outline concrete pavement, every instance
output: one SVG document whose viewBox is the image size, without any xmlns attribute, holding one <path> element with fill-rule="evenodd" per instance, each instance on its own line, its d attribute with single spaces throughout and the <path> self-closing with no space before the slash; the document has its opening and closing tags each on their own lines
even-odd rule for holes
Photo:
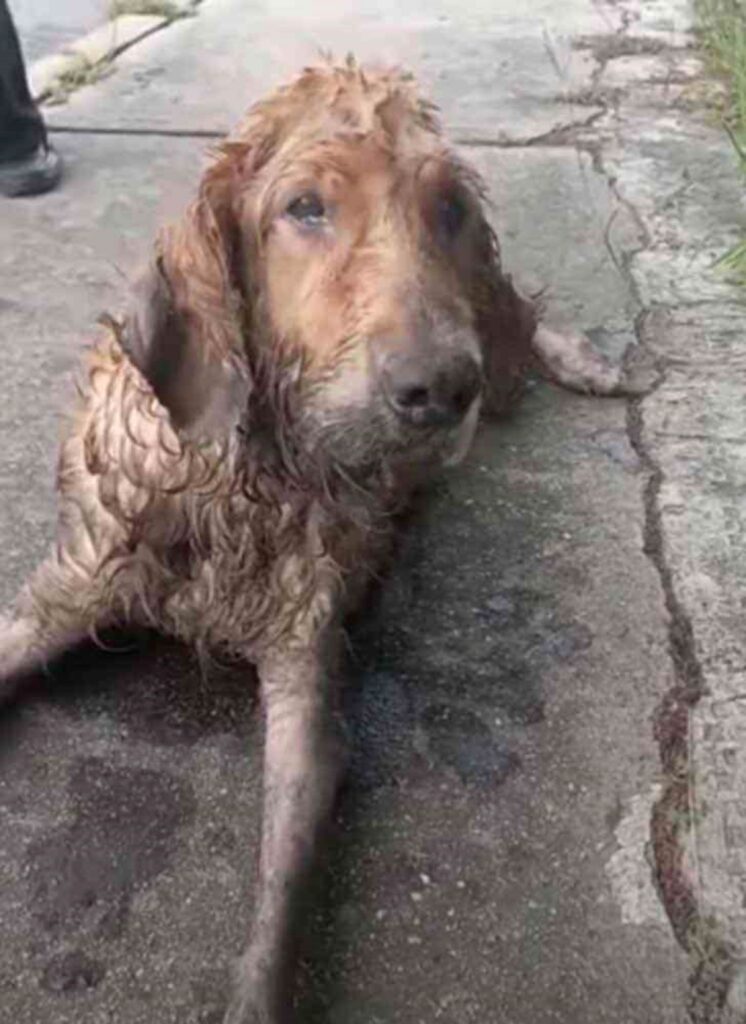
<svg viewBox="0 0 746 1024">
<path fill-rule="evenodd" d="M 23 48 L 26 61 L 30 63 L 59 50 L 82 35 L 106 21 L 110 7 L 109 0 L 65 0 L 64 4 L 56 0 L 12 0 L 10 5 Z"/>
<path fill-rule="evenodd" d="M 453 134 L 488 179 L 506 262 L 527 284 L 547 284 L 550 315 L 585 328 L 613 355 L 636 341 L 658 361 L 658 385 L 643 401 L 589 400 L 537 385 L 512 423 L 486 429 L 468 465 L 445 479 L 417 515 L 393 575 L 354 629 L 353 683 L 347 699 L 357 748 L 313 922 L 305 939 L 300 1021 L 321 1024 L 545 1024 L 742 1024 L 746 1019 L 744 674 L 743 601 L 743 297 L 711 269 L 744 220 L 742 190 L 727 143 L 700 111 L 702 70 L 688 48 L 689 10 L 673 0 L 510 4 L 442 1 L 408 8 L 362 0 L 322 17 L 310 5 L 205 0 L 197 18 L 174 24 L 120 56 L 115 74 L 48 113 L 70 171 L 59 193 L 0 206 L 0 329 L 4 343 L 0 468 L 3 602 L 9 599 L 52 535 L 54 445 L 78 350 L 99 311 L 122 303 L 128 273 L 147 252 L 157 224 L 191 194 L 207 134 L 225 130 L 250 102 L 321 48 L 407 63 L 433 92 Z M 220 1022 L 226 973 L 248 921 L 258 828 L 259 745 L 249 680 L 226 670 L 206 688 L 187 653 L 152 639 L 131 653 L 75 655 L 0 723 L 0 1022 L 4 1024 Z"/>
</svg>

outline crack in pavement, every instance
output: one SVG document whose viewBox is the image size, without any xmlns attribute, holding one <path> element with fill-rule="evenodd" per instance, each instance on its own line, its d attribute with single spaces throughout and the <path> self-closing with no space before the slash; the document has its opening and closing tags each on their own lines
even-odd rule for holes
<svg viewBox="0 0 746 1024">
<path fill-rule="evenodd" d="M 643 551 L 653 565 L 660 580 L 669 621 L 667 640 L 677 682 L 663 697 L 654 715 L 654 735 L 659 748 L 663 779 L 662 793 L 653 806 L 650 825 L 655 885 L 677 940 L 690 959 L 690 989 L 687 1009 L 693 1024 L 718 1024 L 734 974 L 734 954 L 718 935 L 716 923 L 700 915 L 695 887 L 685 868 L 686 851 L 696 814 L 690 787 L 691 779 L 689 735 L 690 713 L 705 691 L 702 670 L 696 655 L 693 631 L 690 619 L 677 596 L 670 567 L 667 562 L 659 502 L 664 475 L 645 443 L 643 404 L 664 382 L 666 372 L 661 369 L 659 379 L 647 395 L 631 399 L 628 405 L 627 427 L 630 443 L 639 459 L 647 478 L 643 493 L 644 511 Z M 655 311 L 646 310 L 640 314 L 636 327 L 639 345 L 645 347 L 644 336 Z"/>
<path fill-rule="evenodd" d="M 691 845 L 697 810 L 692 790 L 690 714 L 706 690 L 704 676 L 697 657 L 692 622 L 677 594 L 670 565 L 667 560 L 659 499 L 665 476 L 645 441 L 643 404 L 666 382 L 666 368 L 661 361 L 652 359 L 658 377 L 646 394 L 629 399 L 627 407 L 627 435 L 647 479 L 643 491 L 643 550 L 659 578 L 668 619 L 668 646 L 676 683 L 664 695 L 653 715 L 653 734 L 659 750 L 663 778 L 661 794 L 652 807 L 650 824 L 653 882 L 678 943 L 687 954 L 690 966 L 687 1011 L 692 1024 L 717 1024 L 721 1023 L 736 967 L 734 952 L 720 935 L 716 921 L 701 914 L 695 882 L 686 868 L 686 859 Z M 610 256 L 627 283 L 640 311 L 635 319 L 635 334 L 640 350 L 651 353 L 645 337 L 652 332 L 661 309 L 644 306 L 633 270 L 634 258 L 654 245 L 651 232 L 635 205 L 623 195 L 616 178 L 604 166 L 602 140 L 585 139 L 579 147 L 591 153 L 593 170 L 601 175 L 620 206 L 628 212 L 639 232 L 642 244 L 616 255 L 609 236 L 613 215 L 606 228 L 604 240 Z M 608 62 L 620 56 L 669 53 L 678 49 L 656 39 L 626 37 L 627 25 L 612 36 L 580 37 L 573 45 L 591 50 L 598 66 L 592 75 L 589 96 L 595 96 L 605 114 L 623 103 L 624 90 L 604 91 L 600 83 Z"/>
<path fill-rule="evenodd" d="M 456 133 L 451 136 L 456 145 L 478 148 L 499 148 L 506 149 L 540 147 L 560 147 L 576 145 L 582 132 L 591 127 L 606 113 L 606 107 L 600 106 L 592 114 L 581 120 L 555 126 L 547 131 L 535 136 L 524 139 L 512 139 L 504 137 L 493 138 L 489 137 L 461 135 Z"/>
</svg>

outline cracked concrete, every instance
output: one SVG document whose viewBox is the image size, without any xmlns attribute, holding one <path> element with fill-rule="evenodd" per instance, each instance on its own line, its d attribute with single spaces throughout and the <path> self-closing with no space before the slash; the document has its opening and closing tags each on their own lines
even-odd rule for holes
<svg viewBox="0 0 746 1024">
<path fill-rule="evenodd" d="M 630 440 L 647 471 L 645 549 L 659 573 L 668 610 L 670 653 L 678 680 L 658 709 L 656 724 L 664 782 L 650 820 L 658 889 L 675 931 L 691 962 L 688 1012 L 692 1021 L 743 1021 L 746 1017 L 741 965 L 745 950 L 743 834 L 735 824 L 742 814 L 741 759 L 731 738 L 742 734 L 739 710 L 719 710 L 735 682 L 732 664 L 724 655 L 723 638 L 742 635 L 742 574 L 733 560 L 712 564 L 723 516 L 729 520 L 728 535 L 738 534 L 738 513 L 708 485 L 713 459 L 727 476 L 738 472 L 741 394 L 738 350 L 725 339 L 743 340 L 743 296 L 713 271 L 713 262 L 737 237 L 745 221 L 742 188 L 731 172 L 729 147 L 687 100 L 687 87 L 702 69 L 682 48 L 661 46 L 658 41 L 618 65 L 626 46 L 595 49 L 603 68 L 597 83 L 622 88 L 599 123 L 603 169 L 644 227 L 646 242 L 627 262 L 644 313 L 639 322 L 642 343 L 656 357 L 661 376 L 650 396 L 631 404 L 629 419 Z M 732 597 L 733 609 L 723 597 L 723 589 Z"/>
<path fill-rule="evenodd" d="M 692 1021 L 742 1021 L 746 1018 L 741 965 L 745 951 L 743 833 L 737 829 L 742 813 L 742 760 L 732 739 L 741 735 L 740 709 L 722 704 L 734 685 L 733 645 L 742 649 L 742 574 L 735 549 L 716 562 L 724 536 L 737 537 L 740 509 L 712 487 L 710 478 L 740 479 L 740 344 L 743 336 L 744 306 L 742 295 L 712 270 L 714 261 L 744 228 L 743 190 L 732 174 L 728 145 L 687 102 L 686 86 L 698 72 L 697 64 L 682 50 L 655 47 L 657 71 L 648 58 L 629 58 L 620 76 L 607 60 L 601 81 L 627 87 L 606 124 L 602 123 L 604 168 L 646 227 L 647 242 L 628 262 L 645 315 L 639 320 L 643 344 L 655 355 L 662 375 L 650 396 L 631 405 L 629 423 L 633 445 L 647 470 L 645 549 L 659 572 L 668 610 L 670 650 L 678 681 L 659 708 L 655 726 L 664 774 L 663 791 L 654 808 L 651 825 L 659 892 L 680 941 L 692 963 L 688 1009 Z M 653 119 L 650 111 L 661 107 L 666 112 Z"/>
<path fill-rule="evenodd" d="M 616 359 L 632 341 L 656 363 L 655 387 L 641 400 L 592 401 L 537 385 L 513 422 L 484 431 L 470 464 L 445 479 L 415 516 L 393 575 L 354 628 L 348 712 L 357 745 L 305 951 L 300 1020 L 345 1024 L 496 1021 L 507 1024 L 742 1024 L 746 1019 L 746 742 L 744 583 L 743 297 L 712 266 L 746 221 L 742 190 L 727 143 L 696 105 L 702 71 L 692 52 L 688 6 L 683 0 L 535 1 L 519 12 L 506 0 L 409 6 L 405 17 L 391 5 L 361 0 L 323 18 L 301 5 L 205 0 L 198 20 L 176 24 L 123 55 L 115 74 L 48 115 L 70 169 L 64 189 L 43 199 L 4 206 L 0 316 L 6 348 L 2 412 L 1 597 L 6 601 L 52 535 L 52 451 L 78 345 L 102 307 L 118 307 L 128 273 L 146 253 L 155 228 L 191 194 L 206 135 L 219 135 L 256 96 L 312 56 L 315 44 L 403 62 L 417 71 L 439 101 L 452 135 L 486 178 L 507 264 L 529 288 L 545 286 L 550 317 L 583 327 Z M 28 701 L 0 720 L 0 943 L 0 1023 L 219 1022 L 227 970 L 246 926 L 257 831 L 259 740 L 245 679 L 226 670 L 205 687 L 184 651 L 150 639 L 128 654 L 77 653 Z"/>
</svg>

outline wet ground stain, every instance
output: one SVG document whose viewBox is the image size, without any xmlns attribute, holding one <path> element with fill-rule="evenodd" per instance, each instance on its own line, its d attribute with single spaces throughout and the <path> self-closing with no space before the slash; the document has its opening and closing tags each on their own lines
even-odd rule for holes
<svg viewBox="0 0 746 1024">
<path fill-rule="evenodd" d="M 386 583 L 372 592 L 363 611 L 350 624 L 350 684 L 345 695 L 345 711 L 352 735 L 352 762 L 347 785 L 363 791 L 432 770 L 454 774 L 464 785 L 498 785 L 520 766 L 510 738 L 513 730 L 536 725 L 544 720 L 543 676 L 559 661 L 571 661 L 592 646 L 592 633 L 586 625 L 568 618 L 555 604 L 551 595 L 524 585 L 508 585 L 496 575 L 496 550 L 505 545 L 504 522 L 486 530 L 478 508 L 454 506 L 448 486 L 440 485 L 427 508 L 419 507 L 409 518 Z M 521 533 L 510 550 L 513 562 L 525 541 Z"/>
<path fill-rule="evenodd" d="M 326 1022 L 337 995 L 347 943 L 372 924 L 359 916 L 365 913 L 362 880 L 377 872 L 378 843 L 371 841 L 371 826 L 380 816 L 380 801 L 394 800 L 402 807 L 418 799 L 439 799 L 458 814 L 466 807 L 500 799 L 498 791 L 523 769 L 517 748 L 523 733 L 541 726 L 545 715 L 545 687 L 557 662 L 573 662 L 593 645 L 592 631 L 557 604 L 557 580 L 545 591 L 525 583 L 536 560 L 536 535 L 526 530 L 525 508 L 511 514 L 494 515 L 494 482 L 484 480 L 485 506 L 480 506 L 478 477 L 472 471 L 469 481 L 471 505 L 461 501 L 447 482 L 437 486 L 424 505 L 409 516 L 388 575 L 349 626 L 349 684 L 343 704 L 351 735 L 352 758 L 326 860 L 325 876 L 317 882 L 311 903 L 317 912 L 304 943 L 304 959 L 298 1006 L 300 1020 Z M 458 870 L 462 855 L 457 846 L 442 850 L 432 836 L 420 849 L 415 863 L 387 864 L 385 907 L 417 908 L 418 889 L 443 893 L 457 882 L 437 876 Z M 490 892 L 479 890 L 478 871 L 465 870 L 468 887 L 456 890 L 463 901 L 490 902 Z M 563 585 L 573 588 L 584 585 L 580 566 L 563 566 Z M 426 952 L 429 958 L 447 955 L 439 940 Z M 373 1015 L 387 1020 L 388 1009 L 382 1004 Z M 526 849 L 519 843 L 521 863 L 527 861 Z"/>
<path fill-rule="evenodd" d="M 225 733 L 245 738 L 251 729 L 257 694 L 256 676 L 251 664 L 212 664 L 202 667 L 189 648 L 154 633 L 143 631 L 129 634 L 120 633 L 104 636 L 101 647 L 88 643 L 69 653 L 52 668 L 50 678 L 40 683 L 39 696 L 75 717 L 92 717 L 104 715 L 125 726 L 130 735 L 163 746 L 195 743 L 208 736 Z"/>
<path fill-rule="evenodd" d="M 98 758 L 84 758 L 72 771 L 69 788 L 73 803 L 73 821 L 32 843 L 26 852 L 30 904 L 35 917 L 46 931 L 55 935 L 68 934 L 83 926 L 102 938 L 116 938 L 125 927 L 132 894 L 170 866 L 179 841 L 179 830 L 192 823 L 197 805 L 190 784 L 168 773 L 136 768 L 115 768 Z"/>
<path fill-rule="evenodd" d="M 463 783 L 477 785 L 498 785 L 520 766 L 520 760 L 514 752 L 501 747 L 486 724 L 471 711 L 445 704 L 428 705 L 421 717 L 421 725 L 426 734 L 428 747 L 435 761 L 452 769 Z"/>
</svg>

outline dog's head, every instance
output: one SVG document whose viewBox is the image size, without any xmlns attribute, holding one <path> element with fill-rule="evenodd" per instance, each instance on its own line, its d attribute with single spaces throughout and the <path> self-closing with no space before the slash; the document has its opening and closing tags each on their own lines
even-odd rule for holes
<svg viewBox="0 0 746 1024">
<path fill-rule="evenodd" d="M 496 240 L 484 216 L 480 181 L 444 143 L 431 106 L 418 97 L 410 77 L 397 72 L 366 72 L 351 64 L 313 68 L 257 106 L 216 154 L 184 219 L 162 235 L 153 265 L 136 287 L 136 301 L 124 334 L 125 346 L 180 430 L 210 436 L 269 419 L 307 453 L 353 469 L 385 458 L 443 459 L 468 445 L 477 418 L 486 363 L 502 362 L 509 377 L 516 333 L 521 329 L 503 303 Z"/>
</svg>

